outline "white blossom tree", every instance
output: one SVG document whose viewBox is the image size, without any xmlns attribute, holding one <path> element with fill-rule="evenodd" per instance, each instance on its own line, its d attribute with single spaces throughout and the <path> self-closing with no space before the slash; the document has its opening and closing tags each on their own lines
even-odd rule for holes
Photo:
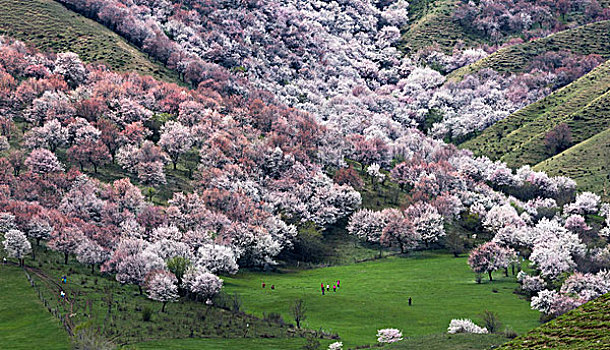
<svg viewBox="0 0 610 350">
<path fill-rule="evenodd" d="M 147 279 L 146 285 L 148 297 L 153 300 L 162 302 L 163 304 L 161 312 L 165 312 L 166 303 L 177 301 L 179 296 L 176 277 L 172 273 L 165 271 L 154 271 Z"/>
<path fill-rule="evenodd" d="M 213 273 L 224 273 L 233 274 L 237 273 L 238 269 L 237 259 L 232 249 L 226 246 L 215 244 L 206 244 L 198 249 L 197 258 L 197 265 L 202 267 Z"/>
<path fill-rule="evenodd" d="M 380 343 L 392 343 L 400 341 L 403 339 L 402 333 L 400 330 L 392 328 L 388 328 L 386 329 L 381 329 L 377 331 L 377 341 Z"/>
<path fill-rule="evenodd" d="M 220 292 L 223 284 L 223 280 L 202 268 L 197 268 L 187 271 L 183 279 L 183 286 L 191 293 L 205 301 L 210 299 Z"/>
<path fill-rule="evenodd" d="M 17 258 L 19 261 L 19 265 L 23 266 L 25 257 L 31 250 L 31 245 L 24 233 L 21 230 L 12 229 L 4 234 L 4 239 L 3 243 L 4 249 L 7 253 L 9 257 Z"/>
</svg>

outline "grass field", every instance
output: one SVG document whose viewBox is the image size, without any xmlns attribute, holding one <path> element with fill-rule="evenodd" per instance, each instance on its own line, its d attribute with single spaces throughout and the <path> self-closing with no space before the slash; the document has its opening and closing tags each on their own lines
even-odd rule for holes
<svg viewBox="0 0 610 350">
<path fill-rule="evenodd" d="M 69 348 L 69 340 L 67 334 L 60 323 L 46 310 L 29 284 L 22 270 L 14 266 L 0 266 L 0 349 L 28 350 L 32 349 L 49 350 L 60 349 L 64 350 Z"/>
<path fill-rule="evenodd" d="M 308 316 L 304 323 L 305 327 L 312 329 L 321 329 L 338 334 L 345 343 L 350 346 L 374 343 L 377 329 L 391 327 L 400 328 L 406 337 L 445 333 L 451 318 L 471 318 L 477 321 L 480 313 L 486 309 L 497 312 L 504 324 L 521 333 L 538 325 L 538 313 L 530 309 L 528 302 L 512 293 L 517 285 L 513 276 L 506 278 L 497 273 L 494 283 L 475 284 L 473 274 L 468 268 L 465 257 L 454 258 L 444 253 L 418 253 L 408 258 L 393 257 L 371 262 L 303 271 L 278 273 L 241 272 L 234 277 L 225 277 L 225 287 L 228 293 L 238 292 L 242 297 L 245 311 L 261 316 L 265 313 L 276 312 L 282 314 L 286 321 L 293 322 L 289 312 L 290 304 L 297 298 L 303 298 L 307 304 Z M 320 282 L 331 284 L 339 278 L 342 287 L 335 294 L 332 290 L 322 297 L 320 290 Z M 408 296 L 415 300 L 410 308 L 407 304 Z M 260 288 L 263 281 L 268 285 L 265 289 Z M 273 291 L 268 287 L 273 284 L 277 287 Z"/>
<path fill-rule="evenodd" d="M 535 329 L 500 348 L 505 350 L 522 349 L 594 349 L 599 350 L 610 349 L 610 305 L 610 294 L 607 294 L 578 308 L 558 318 Z"/>
<path fill-rule="evenodd" d="M 77 53 L 85 62 L 103 62 L 114 69 L 122 71 L 133 71 L 146 75 L 151 75 L 166 81 L 178 82 L 178 74 L 158 64 L 152 62 L 141 52 L 104 26 L 71 11 L 53 0 L 0 0 L 0 34 L 10 36 L 32 45 L 43 51 L 59 52 L 70 51 Z"/>
<path fill-rule="evenodd" d="M 459 69 L 453 72 L 449 75 L 450 79 L 461 79 L 461 77 L 486 68 L 490 68 L 500 72 L 507 72 L 514 73 L 524 71 L 528 66 L 533 58 L 545 52 L 554 51 L 565 50 L 584 55 L 591 54 L 598 54 L 607 59 L 610 57 L 610 21 L 602 21 L 555 33 L 547 37 L 504 48 L 499 50 L 487 57 L 470 65 Z"/>
</svg>

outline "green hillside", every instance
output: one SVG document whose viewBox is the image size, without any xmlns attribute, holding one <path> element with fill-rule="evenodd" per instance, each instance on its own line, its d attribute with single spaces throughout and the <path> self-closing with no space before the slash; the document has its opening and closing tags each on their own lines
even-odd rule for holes
<svg viewBox="0 0 610 350">
<path fill-rule="evenodd" d="M 475 63 L 457 70 L 450 74 L 450 78 L 458 79 L 466 75 L 486 68 L 490 68 L 500 72 L 507 72 L 514 73 L 524 71 L 535 57 L 545 52 L 564 50 L 583 55 L 592 54 L 598 54 L 607 59 L 610 58 L 610 21 L 602 21 L 571 29 L 559 32 L 544 38 L 504 48 L 499 50 L 487 57 Z"/>
<path fill-rule="evenodd" d="M 492 159 L 505 161 L 510 167 L 517 167 L 524 164 L 535 165 L 553 156 L 546 151 L 544 143 L 545 134 L 560 123 L 566 123 L 572 131 L 573 146 L 551 160 L 536 167 L 557 175 L 569 175 L 578 181 L 581 189 L 601 189 L 605 178 L 608 172 L 606 163 L 608 154 L 599 141 L 607 141 L 607 132 L 596 138 L 598 133 L 610 128 L 610 61 L 607 61 L 588 74 L 569 85 L 555 92 L 543 99 L 516 112 L 482 132 L 479 136 L 464 143 L 460 147 L 470 149 L 476 154 L 488 156 Z M 574 162 L 574 157 L 578 157 L 578 161 Z"/>
<path fill-rule="evenodd" d="M 463 27 L 452 19 L 453 12 L 460 2 L 459 0 L 416 0 L 409 2 L 409 15 L 410 23 L 403 29 L 403 33 L 400 45 L 401 49 L 406 52 L 413 52 L 426 47 L 434 45 L 445 52 L 450 53 L 455 44 L 459 41 L 465 42 L 468 46 L 475 46 L 483 41 L 479 36 L 466 32 Z"/>
<path fill-rule="evenodd" d="M 85 62 L 103 62 L 115 70 L 126 71 L 132 71 L 169 81 L 177 82 L 177 74 L 159 64 L 151 62 L 146 55 L 126 42 L 125 40 L 102 25 L 97 23 L 71 11 L 53 0 L 0 0 L 0 35 L 6 35 L 23 41 L 34 46 L 43 51 L 59 52 L 70 51 L 77 53 Z"/>
<path fill-rule="evenodd" d="M 604 197 L 608 198 L 608 188 L 610 184 L 610 128 L 583 142 L 553 157 L 538 164 L 534 168 L 535 170 L 544 171 L 551 175 L 559 175 L 568 176 L 576 180 L 582 190 L 591 191 L 598 193 L 602 193 Z"/>
<path fill-rule="evenodd" d="M 610 311 L 610 294 L 607 294 L 578 308 L 550 322 L 539 327 L 503 346 L 499 349 L 595 349 L 599 350 L 606 349 L 610 349 Z"/>
</svg>

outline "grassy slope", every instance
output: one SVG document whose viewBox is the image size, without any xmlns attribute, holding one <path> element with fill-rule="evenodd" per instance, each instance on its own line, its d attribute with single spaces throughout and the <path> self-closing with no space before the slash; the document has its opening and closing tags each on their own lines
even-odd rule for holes
<svg viewBox="0 0 610 350">
<path fill-rule="evenodd" d="M 610 308 L 610 294 L 607 294 L 578 308 L 556 319 L 537 328 L 507 344 L 500 349 L 513 349 L 610 349 L 610 314 L 608 311 Z"/>
<path fill-rule="evenodd" d="M 406 52 L 414 52 L 418 50 L 432 45 L 436 45 L 445 52 L 450 53 L 454 45 L 459 41 L 463 41 L 469 46 L 475 46 L 483 40 L 472 34 L 465 32 L 463 28 L 457 23 L 452 20 L 452 14 L 460 0 L 416 0 L 409 2 L 409 15 L 410 23 L 403 29 L 403 33 L 399 47 Z"/>
<path fill-rule="evenodd" d="M 549 156 L 544 149 L 544 134 L 558 124 L 566 121 L 572 129 L 573 136 L 575 143 L 582 142 L 610 126 L 609 116 L 607 112 L 610 87 L 610 61 L 607 61 L 585 76 L 539 101 L 529 105 L 483 131 L 481 135 L 464 143 L 461 147 L 473 150 L 476 154 L 485 155 L 493 159 L 500 159 L 507 162 L 511 166 L 518 166 L 522 164 L 535 165 Z"/>
<path fill-rule="evenodd" d="M 544 171 L 552 175 L 559 175 L 568 176 L 575 179 L 582 190 L 591 191 L 603 194 L 605 198 L 608 198 L 608 185 L 610 182 L 610 128 L 583 142 L 559 154 L 536 165 L 533 169 Z"/>
<path fill-rule="evenodd" d="M 384 350 L 415 350 L 419 349 L 452 350 L 463 350 L 486 349 L 491 349 L 507 342 L 507 338 L 498 334 L 444 334 L 438 334 L 420 337 L 407 338 L 400 342 L 383 347 Z"/>
<path fill-rule="evenodd" d="M 134 71 L 142 74 L 149 75 L 168 81 L 177 82 L 177 74 L 161 65 L 152 62 L 141 52 L 129 44 L 119 36 L 102 25 L 90 20 L 67 9 L 53 0 L 0 0 L 0 33 L 19 39 L 42 50 L 55 52 L 72 51 L 78 54 L 85 62 L 103 62 L 114 69 L 124 71 Z"/>
<path fill-rule="evenodd" d="M 293 350 L 302 349 L 305 343 L 305 339 L 293 339 L 183 339 L 142 343 L 134 345 L 133 349 L 141 350 L 156 349 L 172 349 L 189 350 L 210 349 L 227 350 L 231 349 L 274 350 Z M 406 338 L 400 342 L 382 347 L 381 349 L 394 350 L 412 350 L 423 349 L 450 350 L 487 349 L 506 343 L 507 339 L 501 335 L 447 334 L 437 334 L 420 337 Z M 334 341 L 324 340 L 320 340 L 321 345 L 320 349 L 324 349 L 327 345 Z"/>
<path fill-rule="evenodd" d="M 135 345 L 131 348 L 139 350 L 160 349 L 198 350 L 203 349 L 228 350 L 233 349 L 263 350 L 278 349 L 293 350 L 302 349 L 307 340 L 302 338 L 282 339 L 245 339 L 176 339 L 160 341 L 140 343 Z M 320 340 L 321 346 L 325 347 L 332 342 L 328 340 Z"/>
<path fill-rule="evenodd" d="M 26 258 L 26 265 L 30 267 L 30 272 L 45 299 L 49 302 L 50 307 L 58 309 L 62 314 L 72 314 L 71 319 L 75 326 L 87 322 L 100 329 L 105 337 L 111 339 L 117 344 L 126 344 L 167 339 L 196 337 L 213 338 L 254 338 L 265 337 L 278 338 L 287 337 L 288 327 L 265 321 L 240 313 L 236 314 L 221 308 L 208 306 L 203 303 L 184 299 L 167 305 L 165 312 L 160 313 L 161 303 L 150 300 L 144 295 L 140 295 L 136 286 L 130 285 L 121 285 L 111 276 L 101 276 L 97 270 L 93 276 L 89 267 L 77 263 L 71 258 L 68 265 L 63 265 L 63 256 L 54 252 L 38 249 L 36 262 Z M 64 289 L 68 299 L 74 301 L 73 307 L 59 299 L 60 287 Z M 147 308 L 152 310 L 151 322 L 143 321 L 142 311 Z M 109 314 L 106 301 L 110 292 L 112 296 L 112 306 Z M 60 278 L 65 275 L 69 278 L 67 284 L 59 284 Z M 44 309 L 40 311 L 46 316 L 48 312 Z M 33 289 L 26 283 L 27 288 Z"/>
<path fill-rule="evenodd" d="M 504 48 L 481 60 L 450 73 L 450 78 L 454 79 L 458 79 L 466 75 L 486 68 L 490 68 L 500 72 L 509 72 L 511 73 L 520 72 L 526 69 L 533 58 L 547 51 L 553 51 L 566 50 L 580 54 L 599 54 L 605 58 L 610 58 L 610 21 L 601 21 L 572 29 L 559 32 L 544 38 Z"/>
<path fill-rule="evenodd" d="M 416 254 L 410 258 L 389 258 L 372 262 L 304 271 L 279 273 L 241 272 L 234 277 L 225 278 L 225 287 L 228 293 L 237 292 L 242 295 L 245 310 L 261 316 L 263 312 L 280 312 L 286 320 L 292 321 L 289 311 L 290 303 L 296 298 L 302 298 L 307 302 L 308 316 L 303 325 L 309 328 L 337 332 L 347 346 L 375 343 L 376 329 L 394 327 L 401 329 L 406 337 L 426 335 L 445 332 L 451 319 L 464 317 L 478 320 L 478 316 L 485 308 L 497 312 L 504 323 L 519 332 L 527 331 L 538 324 L 538 313 L 531 310 L 527 301 L 519 298 L 513 292 L 516 286 L 514 277 L 504 278 L 498 273 L 493 283 L 476 284 L 472 273 L 468 268 L 465 257 L 455 258 L 443 254 L 429 252 Z M 331 291 L 322 297 L 319 289 L 321 282 L 329 283 L 341 279 L 341 289 L 335 293 Z M 260 288 L 263 281 L 276 286 L 275 291 Z M 410 308 L 406 303 L 409 296 L 413 297 L 414 303 Z"/>
<path fill-rule="evenodd" d="M 45 350 L 69 348 L 69 341 L 66 333 L 59 322 L 43 307 L 34 291 L 29 285 L 23 271 L 18 267 L 6 265 L 8 266 L 0 266 L 0 349 L 38 349 Z"/>
</svg>

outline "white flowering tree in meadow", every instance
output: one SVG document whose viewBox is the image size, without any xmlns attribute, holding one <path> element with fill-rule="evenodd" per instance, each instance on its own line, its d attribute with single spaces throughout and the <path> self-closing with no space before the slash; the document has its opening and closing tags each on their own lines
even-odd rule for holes
<svg viewBox="0 0 610 350">
<path fill-rule="evenodd" d="M 21 230 L 12 229 L 4 234 L 4 239 L 3 243 L 4 249 L 7 253 L 9 257 L 15 258 L 19 260 L 19 265 L 23 266 L 24 262 L 23 261 L 25 257 L 31 250 L 31 245 L 24 233 Z"/>
<path fill-rule="evenodd" d="M 176 301 L 179 297 L 176 277 L 172 273 L 165 271 L 155 271 L 148 278 L 146 283 L 147 293 L 148 297 L 153 300 L 162 302 L 163 304 L 161 312 L 164 312 L 167 303 Z"/>
<path fill-rule="evenodd" d="M 392 328 L 389 328 L 385 329 L 381 329 L 377 331 L 377 340 L 378 342 L 383 344 L 388 343 L 394 343 L 402 340 L 403 339 L 403 335 L 401 331 L 397 329 Z"/>
</svg>

